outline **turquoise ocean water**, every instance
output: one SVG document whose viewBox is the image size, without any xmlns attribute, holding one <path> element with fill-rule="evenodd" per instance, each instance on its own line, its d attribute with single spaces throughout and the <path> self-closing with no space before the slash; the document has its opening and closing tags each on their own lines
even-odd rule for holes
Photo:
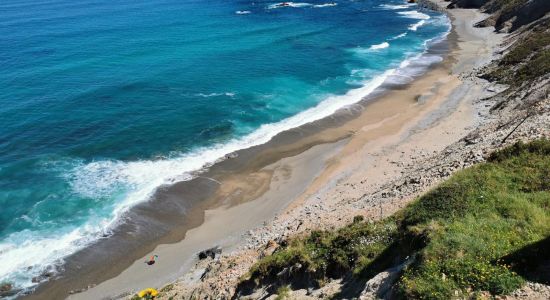
<svg viewBox="0 0 550 300">
<path fill-rule="evenodd" d="M 49 268 L 62 263 L 63 258 L 108 233 L 123 217 L 128 207 L 146 200 L 159 185 L 191 178 L 190 172 L 206 167 L 231 152 L 266 142 L 277 133 L 328 116 L 338 109 L 357 102 L 386 80 L 408 77 L 400 68 L 413 65 L 432 40 L 442 37 L 450 28 L 444 16 L 396 1 L 315 1 L 279 7 L 274 1 L 189 0 L 131 1 L 81 0 L 5 0 L 0 2 L 0 170 L 0 262 L 0 282 L 12 282 L 18 288 L 33 288 L 32 278 Z M 408 72 L 422 72 L 411 67 Z"/>
</svg>

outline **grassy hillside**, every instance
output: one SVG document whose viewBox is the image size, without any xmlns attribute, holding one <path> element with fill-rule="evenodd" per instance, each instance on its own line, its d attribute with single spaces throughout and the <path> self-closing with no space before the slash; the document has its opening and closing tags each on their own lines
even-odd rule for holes
<svg viewBox="0 0 550 300">
<path fill-rule="evenodd" d="M 399 264 L 411 256 L 413 262 L 403 271 L 394 290 L 400 297 L 418 299 L 449 299 L 486 290 L 493 294 L 506 294 L 521 286 L 525 279 L 544 282 L 550 279 L 550 275 L 535 269 L 545 261 L 550 261 L 548 245 L 550 240 L 550 141 L 542 140 L 526 144 L 518 144 L 492 155 L 488 162 L 459 172 L 445 182 L 421 197 L 392 217 L 372 223 L 356 218 L 353 223 L 336 231 L 317 231 L 303 238 L 291 240 L 272 255 L 262 259 L 254 266 L 240 284 L 238 291 L 242 296 L 260 286 L 268 286 L 271 292 L 287 285 L 294 289 L 321 286 L 330 278 L 344 278 L 352 286 L 360 286 L 382 270 Z M 360 288 L 341 293 L 359 293 Z"/>
</svg>

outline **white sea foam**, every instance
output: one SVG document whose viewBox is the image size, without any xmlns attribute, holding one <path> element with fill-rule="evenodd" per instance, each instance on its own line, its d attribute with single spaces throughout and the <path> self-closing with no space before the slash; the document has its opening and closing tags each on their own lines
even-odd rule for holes
<svg viewBox="0 0 550 300">
<path fill-rule="evenodd" d="M 25 231 L 12 234 L 0 243 L 0 259 L 3 263 L 0 272 L 0 278 L 17 284 L 17 288 L 28 288 L 33 286 L 32 278 L 42 273 L 55 265 L 61 264 L 64 258 L 107 234 L 122 220 L 125 213 L 134 205 L 148 200 L 158 187 L 180 181 L 190 180 L 200 171 L 225 158 L 231 153 L 265 143 L 281 132 L 330 116 L 340 109 L 355 104 L 384 83 L 395 83 L 410 79 L 428 65 L 442 58 L 422 53 L 404 60 L 398 68 L 390 69 L 367 81 L 359 88 L 350 90 L 346 94 L 330 96 L 316 106 L 276 123 L 265 124 L 249 135 L 207 148 L 197 149 L 191 152 L 157 160 L 141 160 L 128 162 L 113 160 L 104 160 L 87 163 L 73 162 L 73 167 L 66 175 L 74 193 L 87 197 L 98 199 L 107 196 L 111 196 L 122 190 L 126 191 L 115 204 L 109 216 L 97 216 L 78 228 L 68 228 L 55 232 L 39 232 Z M 433 39 L 425 42 L 425 48 L 437 39 Z M 354 71 L 357 75 L 361 71 Z"/>
<path fill-rule="evenodd" d="M 314 5 L 314 4 L 309 3 L 289 2 L 282 2 L 278 3 L 272 4 L 267 7 L 269 9 L 273 9 L 289 7 L 297 8 L 306 7 L 310 7 L 319 8 L 337 6 L 338 4 L 334 2 L 319 4 Z"/>
<path fill-rule="evenodd" d="M 310 3 L 306 3 L 288 2 L 282 2 L 278 3 L 272 4 L 267 7 L 269 9 L 275 9 L 280 8 L 291 7 L 296 8 L 313 6 L 314 5 Z"/>
<path fill-rule="evenodd" d="M 248 10 L 239 10 L 234 13 L 241 15 L 248 14 L 249 14 L 252 12 Z"/>
<path fill-rule="evenodd" d="M 413 78 L 420 76 L 425 72 L 427 68 L 434 64 L 442 61 L 442 57 L 435 55 L 428 55 L 424 53 L 412 57 L 408 60 L 404 61 L 396 71 L 392 75 L 388 77 L 384 84 L 391 85 L 400 85 L 409 83 L 415 79 Z"/>
<path fill-rule="evenodd" d="M 449 28 L 450 31 L 451 24 L 446 16 L 437 16 L 434 18 L 430 19 L 429 23 L 433 25 L 441 26 L 445 26 Z"/>
<path fill-rule="evenodd" d="M 420 21 L 410 26 L 409 25 L 409 30 L 413 31 L 417 31 L 417 29 L 425 24 L 427 22 L 424 20 L 420 20 Z"/>
<path fill-rule="evenodd" d="M 225 96 L 230 97 L 234 97 L 235 95 L 235 93 L 231 92 L 227 92 L 223 93 L 211 93 L 207 94 L 201 93 L 193 94 L 196 96 L 205 98 L 214 97 Z"/>
<path fill-rule="evenodd" d="M 430 19 L 430 16 L 426 14 L 422 13 L 418 11 L 402 11 L 404 12 L 399 12 L 397 13 L 403 16 L 403 17 L 415 19 L 419 19 L 426 20 Z"/>
<path fill-rule="evenodd" d="M 404 17 L 414 19 L 419 19 L 420 21 L 416 23 L 409 26 L 409 30 L 414 31 L 415 31 L 420 27 L 427 23 L 425 21 L 430 19 L 430 16 L 426 14 L 416 11 L 404 11 L 402 12 L 397 12 Z"/>
<path fill-rule="evenodd" d="M 316 8 L 330 7 L 337 6 L 337 3 L 333 2 L 334 3 L 327 3 L 315 5 L 312 6 Z"/>
<path fill-rule="evenodd" d="M 394 10 L 408 9 L 410 7 L 416 5 L 414 4 L 405 4 L 397 5 L 387 4 L 384 4 L 380 5 L 380 7 L 385 9 Z"/>
<path fill-rule="evenodd" d="M 37 283 L 32 280 L 45 273 L 55 273 L 54 265 L 58 265 L 62 263 L 62 258 L 84 247 L 97 238 L 99 232 L 108 224 L 98 224 L 94 227 L 92 224 L 69 230 L 63 234 L 56 235 L 40 232 L 34 232 L 26 230 L 21 232 L 15 233 L 5 238 L 0 245 L 0 258 L 2 261 L 2 268 L 0 268 L 0 278 L 8 282 L 16 283 L 16 289 L 23 289 L 29 288 Z"/>
<path fill-rule="evenodd" d="M 395 40 L 406 36 L 407 34 L 407 32 L 403 33 L 402 33 L 394 37 L 390 38 L 390 40 Z"/>
<path fill-rule="evenodd" d="M 372 45 L 368 48 L 358 47 L 350 50 L 358 54 L 362 54 L 361 55 L 374 52 L 383 49 L 387 48 L 391 45 L 387 42 L 383 42 L 379 44 Z"/>
<path fill-rule="evenodd" d="M 387 42 L 383 42 L 383 43 L 373 45 L 368 49 L 371 50 L 378 50 L 386 48 L 387 48 L 391 45 Z"/>
</svg>

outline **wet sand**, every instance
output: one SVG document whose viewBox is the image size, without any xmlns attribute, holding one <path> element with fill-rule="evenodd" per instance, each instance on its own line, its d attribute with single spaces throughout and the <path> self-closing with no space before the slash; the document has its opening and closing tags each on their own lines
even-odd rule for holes
<svg viewBox="0 0 550 300">
<path fill-rule="evenodd" d="M 410 84 L 393 86 L 393 90 L 375 93 L 372 97 L 329 118 L 280 134 L 267 144 L 238 152 L 238 157 L 229 159 L 214 166 L 195 180 L 161 188 L 152 201 L 139 206 L 132 210 L 129 220 L 111 237 L 69 258 L 65 277 L 41 286 L 31 298 L 65 298 L 70 290 L 78 290 L 100 283 L 84 292 L 72 295 L 70 299 L 97 299 L 124 295 L 145 287 L 159 287 L 178 278 L 189 270 L 196 261 L 196 252 L 217 245 L 222 246 L 224 252 L 237 251 L 248 246 L 243 244 L 247 231 L 283 218 L 298 219 L 295 209 L 321 196 L 328 202 L 347 197 L 360 197 L 362 192 L 356 185 L 372 186 L 379 185 L 398 172 L 393 163 L 406 153 L 418 151 L 436 151 L 455 140 L 477 121 L 467 95 L 479 94 L 475 87 L 463 85 L 456 74 L 474 66 L 489 48 L 477 32 L 471 32 L 470 26 L 475 16 L 454 16 L 454 29 L 445 43 L 451 48 L 449 57 Z M 160 255 L 157 263 L 151 267 L 143 263 L 146 257 L 153 254 Z M 343 221 L 347 220 L 346 210 L 333 214 Z M 108 257 L 95 264 L 98 256 L 108 253 Z"/>
</svg>

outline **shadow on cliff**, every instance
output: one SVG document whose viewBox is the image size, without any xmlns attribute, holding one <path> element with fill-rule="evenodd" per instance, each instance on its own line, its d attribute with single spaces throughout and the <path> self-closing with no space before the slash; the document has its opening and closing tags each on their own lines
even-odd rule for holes
<svg viewBox="0 0 550 300">
<path fill-rule="evenodd" d="M 502 258 L 502 261 L 506 264 L 511 266 L 512 270 L 520 275 L 527 280 L 545 284 L 550 284 L 550 236 L 540 241 L 532 244 L 531 244 L 521 249 Z"/>
</svg>

